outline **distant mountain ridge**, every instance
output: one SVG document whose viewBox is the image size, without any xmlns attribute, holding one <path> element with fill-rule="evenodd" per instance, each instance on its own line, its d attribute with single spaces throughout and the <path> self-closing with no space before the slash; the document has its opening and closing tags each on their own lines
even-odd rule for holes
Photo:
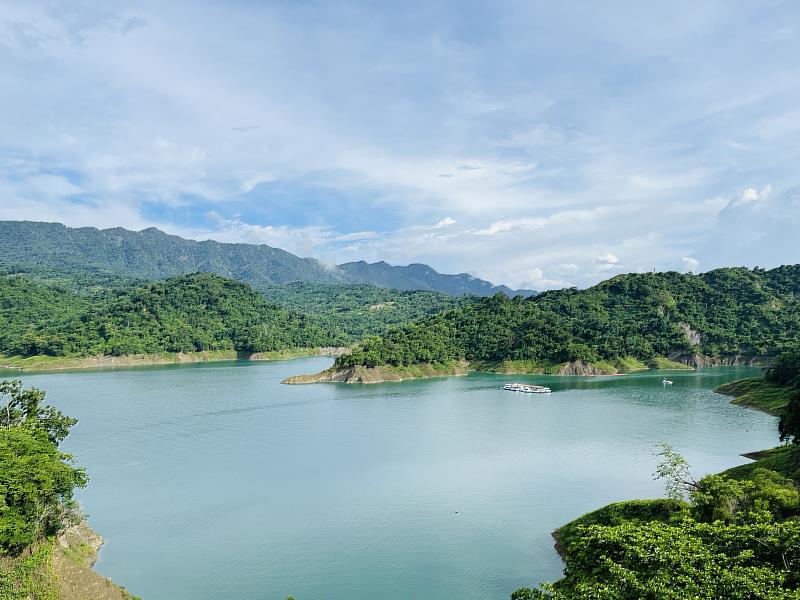
<svg viewBox="0 0 800 600">
<path fill-rule="evenodd" d="M 338 284 L 365 284 L 402 290 L 432 290 L 454 295 L 489 296 L 499 292 L 529 296 L 537 293 L 529 290 L 516 291 L 504 286 L 497 286 L 467 274 L 450 275 L 439 273 L 427 265 L 392 266 L 385 262 L 369 263 L 362 261 L 328 267 L 316 259 L 299 257 L 283 250 L 265 245 L 190 240 L 151 228 L 136 232 L 122 228 L 100 230 L 92 227 L 71 228 L 58 223 L 23 221 L 0 221 L 0 269 L 7 272 L 31 270 L 73 271 L 106 274 L 152 280 L 199 272 L 211 272 L 247 283 L 257 288 L 299 282 Z"/>
</svg>

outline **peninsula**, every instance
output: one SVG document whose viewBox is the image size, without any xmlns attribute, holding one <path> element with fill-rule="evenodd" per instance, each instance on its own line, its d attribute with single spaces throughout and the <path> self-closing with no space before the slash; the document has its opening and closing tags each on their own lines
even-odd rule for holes
<svg viewBox="0 0 800 600">
<path fill-rule="evenodd" d="M 436 375 L 455 374 L 454 367 L 506 373 L 544 373 L 566 375 L 616 375 L 639 369 L 687 369 L 723 365 L 767 365 L 784 349 L 792 345 L 800 328 L 800 265 L 769 269 L 724 268 L 698 275 L 676 273 L 630 274 L 618 276 L 585 290 L 570 289 L 547 292 L 531 298 L 495 296 L 394 328 L 384 335 L 366 338 L 350 353 L 337 358 L 332 368 L 316 375 L 291 378 L 286 383 L 325 382 L 370 383 Z"/>
</svg>

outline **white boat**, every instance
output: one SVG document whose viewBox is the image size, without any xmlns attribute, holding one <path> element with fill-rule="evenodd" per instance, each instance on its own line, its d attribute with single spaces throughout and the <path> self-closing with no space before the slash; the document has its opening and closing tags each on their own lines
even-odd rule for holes
<svg viewBox="0 0 800 600">
<path fill-rule="evenodd" d="M 669 380 L 665 378 L 664 378 L 662 382 L 663 385 L 673 385 L 673 381 Z"/>
<path fill-rule="evenodd" d="M 536 385 L 517 383 L 512 383 L 510 384 L 505 384 L 502 389 L 506 391 L 520 392 L 523 393 L 551 393 L 551 389 L 548 387 Z"/>
</svg>

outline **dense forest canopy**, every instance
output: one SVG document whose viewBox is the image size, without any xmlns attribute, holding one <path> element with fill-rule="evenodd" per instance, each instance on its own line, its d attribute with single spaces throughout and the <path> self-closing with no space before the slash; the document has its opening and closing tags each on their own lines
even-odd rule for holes
<svg viewBox="0 0 800 600">
<path fill-rule="evenodd" d="M 367 285 L 343 285 L 296 283 L 279 286 L 272 286 L 259 290 L 268 300 L 286 308 L 299 311 L 309 315 L 332 329 L 339 329 L 355 342 L 367 336 L 386 333 L 390 327 L 423 318 L 445 310 L 463 306 L 478 298 L 465 296 L 459 297 L 439 292 L 419 290 L 403 291 Z"/>
<path fill-rule="evenodd" d="M 768 357 L 796 344 L 800 330 L 800 266 L 786 266 L 771 270 L 732 268 L 696 275 L 673 273 L 620 275 L 587 290 L 570 289 L 547 292 L 532 298 L 497 295 L 487 298 L 455 297 L 435 292 L 386 290 L 372 286 L 297 283 L 263 288 L 259 293 L 246 285 L 213 274 L 194 274 L 151 283 L 97 274 L 41 270 L 32 275 L 0 276 L 0 353 L 20 355 L 87 356 L 211 350 L 261 351 L 350 344 L 364 338 L 353 354 L 338 359 L 338 366 L 407 365 L 463 359 L 475 362 L 528 361 L 545 365 L 573 361 L 599 363 L 633 357 L 644 362 L 665 356 L 691 363 L 693 356 L 732 357 Z"/>
<path fill-rule="evenodd" d="M 700 275 L 682 274 L 676 272 L 620 275 L 586 290 L 569 289 L 546 292 L 532 298 L 495 296 L 397 328 L 383 336 L 366 339 L 353 354 L 338 358 L 338 366 L 407 365 L 422 362 L 442 362 L 462 358 L 473 361 L 525 360 L 556 363 L 577 360 L 591 362 L 630 357 L 647 360 L 657 356 L 689 357 L 696 356 L 770 356 L 796 344 L 800 333 L 800 265 L 769 269 L 723 268 Z"/>
<path fill-rule="evenodd" d="M 78 294 L 68 289 L 42 285 L 23 277 L 0 277 L 0 352 L 21 356 L 44 355 L 60 356 L 117 355 L 146 353 L 221 350 L 256 352 L 337 344 L 346 341 L 343 335 L 295 311 L 287 310 L 270 303 L 247 285 L 210 274 L 194 274 L 132 287 L 103 289 L 93 294 Z"/>
</svg>

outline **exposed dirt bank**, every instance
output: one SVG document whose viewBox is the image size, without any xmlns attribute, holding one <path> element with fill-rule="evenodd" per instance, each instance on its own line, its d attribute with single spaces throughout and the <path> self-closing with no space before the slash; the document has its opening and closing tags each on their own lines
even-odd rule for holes
<svg viewBox="0 0 800 600">
<path fill-rule="evenodd" d="M 270 352 L 251 353 L 232 351 L 216 351 L 185 353 L 140 354 L 136 355 L 79 357 L 75 358 L 42 356 L 27 357 L 11 356 L 0 356 L 0 368 L 16 369 L 28 372 L 96 368 L 150 366 L 174 364 L 239 360 L 258 361 L 281 360 L 324 355 L 337 356 L 349 352 L 349 347 L 321 347 L 316 348 L 285 350 Z"/>
<path fill-rule="evenodd" d="M 683 364 L 696 369 L 724 366 L 765 366 L 770 364 L 771 358 L 766 356 L 752 356 L 732 355 L 717 357 L 704 356 L 700 355 L 674 354 L 669 356 L 670 360 Z"/>
<path fill-rule="evenodd" d="M 123 588 L 92 570 L 103 542 L 102 538 L 84 522 L 70 528 L 56 538 L 50 538 L 37 543 L 16 555 L 0 555 L 0 597 L 4 600 L 114 600 L 135 600 L 133 596 Z"/>
<path fill-rule="evenodd" d="M 91 529 L 85 521 L 69 529 L 57 538 L 54 548 L 52 566 L 57 582 L 59 600 L 82 600 L 89 598 L 96 600 L 130 600 L 135 598 L 123 588 L 92 570 L 98 558 L 98 552 L 103 543 L 102 537 Z"/>
</svg>

